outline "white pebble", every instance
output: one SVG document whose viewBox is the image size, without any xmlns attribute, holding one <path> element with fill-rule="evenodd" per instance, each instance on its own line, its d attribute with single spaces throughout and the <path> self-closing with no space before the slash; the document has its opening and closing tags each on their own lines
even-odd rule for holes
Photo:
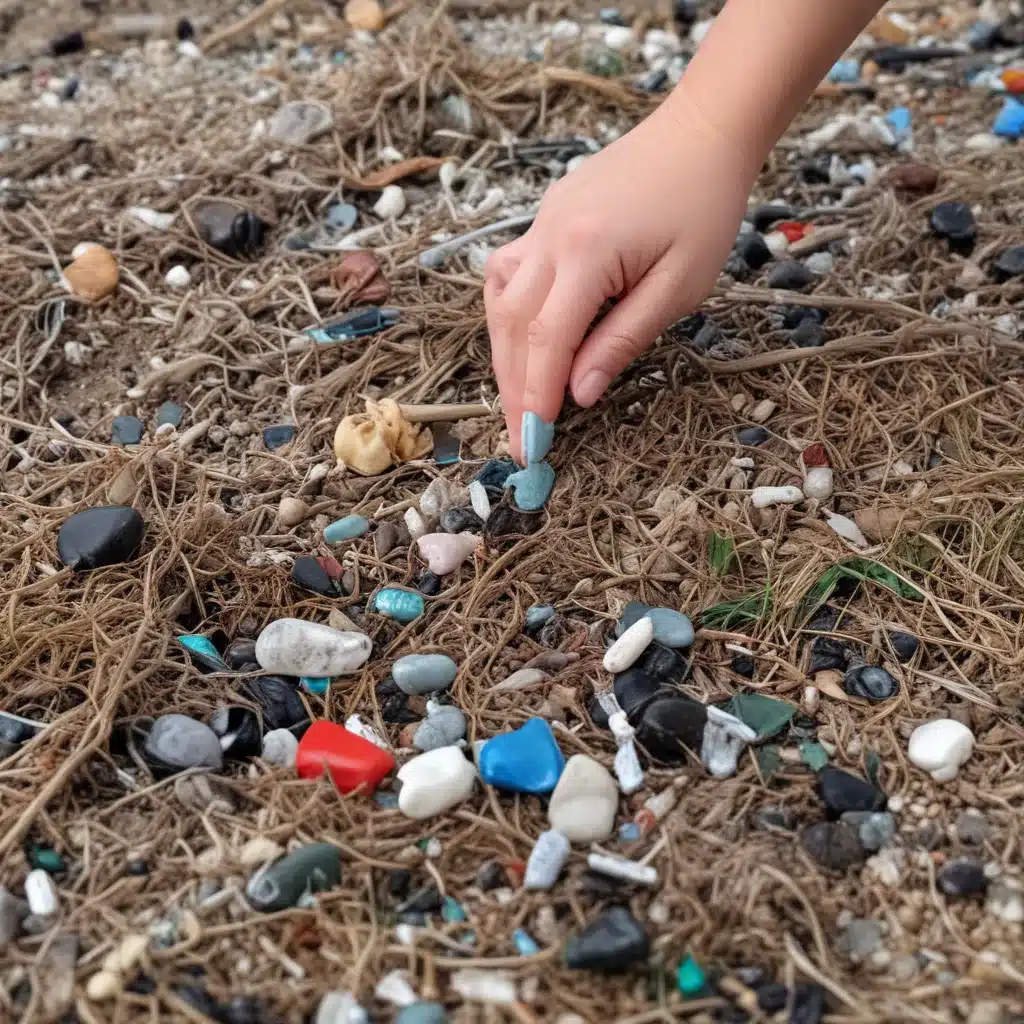
<svg viewBox="0 0 1024 1024">
<path fill-rule="evenodd" d="M 641 864 L 627 859 L 609 856 L 598 853 L 590 853 L 587 862 L 591 870 L 619 879 L 651 887 L 658 883 L 658 872 L 653 866 Z"/>
<path fill-rule="evenodd" d="M 57 889 L 51 877 L 45 870 L 36 869 L 29 872 L 25 879 L 24 890 L 32 914 L 41 917 L 46 917 L 58 911 L 59 903 Z"/>
<path fill-rule="evenodd" d="M 834 258 L 830 252 L 826 251 L 811 254 L 804 262 L 807 269 L 819 276 L 824 276 L 830 273 L 834 265 Z"/>
<path fill-rule="evenodd" d="M 401 971 L 393 970 L 380 979 L 374 991 L 375 997 L 380 1000 L 401 1007 L 409 1006 L 418 1001 L 416 993 L 409 982 Z"/>
<path fill-rule="evenodd" d="M 764 237 L 765 243 L 774 257 L 778 258 L 784 255 L 788 251 L 790 243 L 786 235 L 780 231 L 776 231 L 768 233 Z"/>
<path fill-rule="evenodd" d="M 397 778 L 403 784 L 399 796 L 399 810 L 409 818 L 423 819 L 441 814 L 467 799 L 472 793 L 477 775 L 475 767 L 463 754 L 459 747 L 449 746 L 424 753 L 408 761 L 399 771 Z"/>
<path fill-rule="evenodd" d="M 600 842 L 609 838 L 613 831 L 619 796 L 618 786 L 609 772 L 598 762 L 586 755 L 576 754 L 569 759 L 549 802 L 548 816 L 551 827 L 573 842 Z"/>
<path fill-rule="evenodd" d="M 547 830 L 539 836 L 528 859 L 524 879 L 524 887 L 529 890 L 547 890 L 554 886 L 569 856 L 570 844 L 567 838 L 555 830 Z"/>
<path fill-rule="evenodd" d="M 148 938 L 145 934 L 135 933 L 128 935 L 109 953 L 103 958 L 102 967 L 104 972 L 124 975 L 129 972 L 140 962 L 148 947 Z"/>
<path fill-rule="evenodd" d="M 485 487 L 480 481 L 476 480 L 470 483 L 468 488 L 471 504 L 473 509 L 476 514 L 482 521 L 486 522 L 491 512 L 490 501 Z"/>
<path fill-rule="evenodd" d="M 404 514 L 404 520 L 409 534 L 412 540 L 417 540 L 429 532 L 429 527 L 418 509 L 414 507 L 409 507 Z"/>
<path fill-rule="evenodd" d="M 400 217 L 406 210 L 406 201 L 404 191 L 399 185 L 388 185 L 383 189 L 379 198 L 373 208 L 374 212 L 383 219 L 390 219 Z"/>
<path fill-rule="evenodd" d="M 550 35 L 551 39 L 561 41 L 569 41 L 577 38 L 581 32 L 580 26 L 577 22 L 566 19 L 561 19 L 553 24 L 550 31 Z"/>
<path fill-rule="evenodd" d="M 268 731 L 262 740 L 262 758 L 269 763 L 284 767 L 294 767 L 299 743 L 295 736 L 290 730 L 282 728 Z"/>
<path fill-rule="evenodd" d="M 162 213 L 149 208 L 136 206 L 128 208 L 126 212 L 135 219 L 156 230 L 166 231 L 173 225 L 175 218 L 175 213 Z"/>
<path fill-rule="evenodd" d="M 354 673 L 368 660 L 373 644 L 365 634 L 339 631 L 325 625 L 292 618 L 282 618 L 274 621 L 264 628 L 257 640 L 255 650 L 257 661 L 265 671 L 293 676 L 332 677 Z"/>
<path fill-rule="evenodd" d="M 366 1024 L 369 1018 L 365 1010 L 358 1002 L 352 993 L 344 990 L 334 990 L 326 993 L 320 1002 L 313 1024 Z"/>
<path fill-rule="evenodd" d="M 831 496 L 834 484 L 833 470 L 827 466 L 814 466 L 806 469 L 802 491 L 806 497 L 824 500 Z"/>
<path fill-rule="evenodd" d="M 614 674 L 624 671 L 633 665 L 653 640 L 654 630 L 654 621 L 645 615 L 624 631 L 621 635 L 609 648 L 605 654 L 603 664 L 606 671 Z"/>
<path fill-rule="evenodd" d="M 86 993 L 89 999 L 96 1002 L 105 1001 L 113 998 L 122 990 L 122 982 L 120 976 L 110 971 L 102 970 L 91 976 L 86 986 Z"/>
<path fill-rule="evenodd" d="M 605 45 L 610 49 L 620 52 L 626 52 L 632 48 L 634 41 L 634 37 L 632 29 L 628 26 L 611 26 L 605 31 L 604 41 Z"/>
<path fill-rule="evenodd" d="M 944 718 L 926 723 L 916 728 L 909 738 L 908 757 L 914 765 L 929 773 L 936 782 L 947 782 L 955 778 L 959 769 L 971 756 L 975 741 L 972 731 L 964 724 L 954 719 Z"/>
<path fill-rule="evenodd" d="M 751 499 L 754 506 L 760 508 L 766 507 L 778 504 L 796 504 L 804 499 L 804 495 L 800 488 L 792 485 L 773 487 L 762 486 L 754 488 L 751 493 Z"/>
<path fill-rule="evenodd" d="M 503 1005 L 511 1004 L 517 1002 L 517 992 L 515 982 L 507 975 L 499 971 L 472 969 L 467 968 L 455 972 L 450 979 L 451 988 L 464 999 L 479 1002 Z"/>
<path fill-rule="evenodd" d="M 188 288 L 191 282 L 191 275 L 187 268 L 182 265 L 176 265 L 169 270 L 165 276 L 165 283 L 171 288 L 175 290 L 184 290 Z"/>
</svg>

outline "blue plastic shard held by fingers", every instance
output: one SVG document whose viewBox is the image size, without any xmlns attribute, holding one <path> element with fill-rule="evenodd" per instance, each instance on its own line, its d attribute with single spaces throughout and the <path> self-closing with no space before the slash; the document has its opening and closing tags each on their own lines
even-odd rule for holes
<svg viewBox="0 0 1024 1024">
<path fill-rule="evenodd" d="M 366 337 L 396 325 L 400 319 L 400 311 L 393 308 L 370 307 L 350 313 L 339 319 L 323 325 L 307 329 L 306 333 L 316 344 L 329 345 L 341 343 L 362 337 Z"/>
<path fill-rule="evenodd" d="M 554 423 L 544 421 L 535 413 L 528 411 L 523 414 L 521 425 L 521 438 L 522 456 L 524 465 L 540 462 L 549 452 L 552 446 L 554 435 Z"/>
</svg>

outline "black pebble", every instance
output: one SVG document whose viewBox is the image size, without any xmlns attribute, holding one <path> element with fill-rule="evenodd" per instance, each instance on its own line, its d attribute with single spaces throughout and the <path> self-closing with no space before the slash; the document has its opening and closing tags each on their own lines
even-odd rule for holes
<svg viewBox="0 0 1024 1024">
<path fill-rule="evenodd" d="M 973 247 L 978 232 L 974 216 L 969 205 L 962 202 L 945 202 L 939 204 L 932 210 L 929 221 L 932 230 L 940 237 L 947 239 L 952 250 L 959 252 L 969 252 Z"/>
<path fill-rule="evenodd" d="M 634 666 L 614 676 L 613 691 L 619 705 L 634 725 L 647 707 L 661 691 L 661 683 L 641 668 Z"/>
<path fill-rule="evenodd" d="M 888 803 L 885 794 L 865 780 L 848 772 L 830 765 L 821 770 L 818 775 L 816 787 L 830 818 L 835 819 L 847 811 L 883 811 Z"/>
<path fill-rule="evenodd" d="M 277 425 L 264 428 L 262 434 L 264 443 L 269 450 L 274 450 L 278 449 L 292 441 L 296 435 L 296 428 L 291 425 Z"/>
<path fill-rule="evenodd" d="M 297 586 L 321 595 L 330 596 L 336 593 L 334 582 L 316 559 L 310 556 L 303 556 L 296 559 L 292 571 L 292 580 Z"/>
<path fill-rule="evenodd" d="M 50 54 L 55 57 L 62 57 L 84 52 L 85 48 L 85 37 L 81 31 L 75 31 L 55 38 L 50 43 Z"/>
<path fill-rule="evenodd" d="M 756 668 L 756 663 L 753 657 L 743 654 L 736 654 L 731 661 L 731 668 L 734 673 L 746 678 L 753 678 Z"/>
<path fill-rule="evenodd" d="M 483 891 L 489 891 L 508 885 L 508 880 L 503 866 L 497 861 L 487 861 L 477 872 L 474 883 Z"/>
<path fill-rule="evenodd" d="M 800 169 L 801 177 L 806 184 L 829 185 L 831 180 L 831 154 L 823 154 L 818 157 L 803 164 Z"/>
<path fill-rule="evenodd" d="M 231 642 L 224 653 L 224 660 L 232 670 L 239 671 L 245 666 L 256 663 L 255 651 L 256 641 L 249 638 L 238 638 Z"/>
<path fill-rule="evenodd" d="M 241 685 L 241 691 L 259 705 L 262 713 L 264 729 L 269 730 L 282 728 L 291 729 L 308 720 L 308 715 L 300 696 L 297 684 L 284 677 L 278 676 L 260 676 L 246 681 Z"/>
<path fill-rule="evenodd" d="M 689 673 L 689 664 L 679 651 L 653 641 L 643 654 L 638 664 L 640 668 L 654 678 L 662 681 L 679 683 L 685 680 Z"/>
<path fill-rule="evenodd" d="M 29 725 L 0 711 L 0 742 L 12 744 L 19 744 L 34 736 L 37 730 Z"/>
<path fill-rule="evenodd" d="M 783 327 L 790 330 L 794 330 L 807 320 L 819 324 L 824 324 L 827 319 L 828 311 L 819 307 L 788 306 L 783 308 Z"/>
<path fill-rule="evenodd" d="M 496 491 L 501 495 L 507 478 L 518 469 L 515 463 L 510 457 L 489 459 L 472 479 L 481 482 L 486 489 Z"/>
<path fill-rule="evenodd" d="M 818 672 L 828 670 L 845 671 L 847 647 L 843 642 L 831 637 L 817 636 L 811 644 L 811 656 L 807 671 L 808 676 L 812 676 Z"/>
<path fill-rule="evenodd" d="M 904 632 L 894 631 L 889 634 L 890 644 L 898 660 L 905 663 L 911 660 L 917 652 L 919 645 L 918 638 Z"/>
<path fill-rule="evenodd" d="M 531 534 L 541 527 L 544 521 L 544 511 L 526 512 L 518 509 L 506 498 L 494 507 L 484 526 L 484 538 L 493 539 L 515 536 L 525 536 Z"/>
<path fill-rule="evenodd" d="M 421 720 L 421 716 L 408 709 L 408 696 L 400 690 L 394 681 L 389 677 L 377 685 L 375 691 L 378 704 L 384 721 L 390 724 L 403 725 Z"/>
<path fill-rule="evenodd" d="M 674 18 L 679 25 L 684 26 L 691 25 L 696 19 L 698 15 L 698 0 L 674 0 L 673 9 Z"/>
<path fill-rule="evenodd" d="M 757 207 L 748 217 L 757 232 L 763 232 L 779 221 L 791 220 L 796 219 L 796 213 L 791 207 L 780 204 L 768 204 Z"/>
<path fill-rule="evenodd" d="M 693 338 L 693 346 L 700 351 L 706 351 L 710 348 L 726 339 L 725 333 L 719 326 L 709 319 L 701 327 Z"/>
<path fill-rule="evenodd" d="M 73 515 L 61 525 L 57 539 L 58 554 L 63 564 L 77 570 L 90 569 L 126 562 L 134 557 L 142 542 L 145 526 L 141 516 L 135 509 L 125 506 L 102 506 L 84 510 Z"/>
<path fill-rule="evenodd" d="M 994 262 L 992 266 L 993 273 L 997 281 L 1002 282 L 1014 277 L 1024 276 L 1024 245 L 1018 245 L 1003 251 Z"/>
<path fill-rule="evenodd" d="M 111 437 L 112 443 L 124 445 L 139 444 L 144 436 L 145 426 L 141 420 L 134 416 L 126 415 L 117 417 L 113 420 Z"/>
<path fill-rule="evenodd" d="M 438 575 L 428 570 L 421 577 L 418 589 L 425 595 L 430 596 L 434 596 L 439 593 L 442 587 L 442 580 Z"/>
<path fill-rule="evenodd" d="M 126 865 L 125 871 L 127 875 L 135 877 L 140 877 L 148 875 L 150 871 L 148 864 L 143 860 L 136 859 L 129 861 Z"/>
<path fill-rule="evenodd" d="M 948 896 L 967 896 L 984 894 L 988 883 L 982 865 L 977 861 L 966 857 L 951 861 L 944 865 L 937 875 L 937 881 L 941 890 Z"/>
<path fill-rule="evenodd" d="M 766 284 L 768 288 L 795 291 L 801 291 L 808 287 L 817 279 L 816 275 L 803 264 L 792 260 L 782 262 L 773 267 L 768 276 Z"/>
<path fill-rule="evenodd" d="M 231 706 L 218 709 L 210 716 L 208 724 L 220 741 L 221 748 L 226 758 L 236 760 L 257 756 L 262 753 L 262 732 L 258 713 L 249 708 L 240 706 Z"/>
<path fill-rule="evenodd" d="M 771 1014 L 779 1012 L 787 1006 L 789 999 L 789 988 L 782 983 L 770 982 L 759 987 L 756 992 L 758 1007 L 761 1012 Z"/>
<path fill-rule="evenodd" d="M 822 347 L 827 340 L 824 328 L 812 319 L 805 319 L 791 332 L 790 339 L 796 347 L 803 348 Z"/>
<path fill-rule="evenodd" d="M 789 1019 L 789 1024 L 821 1024 L 824 1018 L 827 1007 L 826 994 L 824 989 L 819 985 L 811 983 L 801 983 L 796 986 L 794 993 L 794 1004 Z"/>
<path fill-rule="evenodd" d="M 751 272 L 751 268 L 743 258 L 732 252 L 727 259 L 723 269 L 723 273 L 728 275 L 738 281 L 742 281 L 746 279 Z"/>
<path fill-rule="evenodd" d="M 751 232 L 747 231 L 741 234 L 737 240 L 734 251 L 750 268 L 759 269 L 773 259 L 772 254 L 761 234 L 757 231 Z"/>
<path fill-rule="evenodd" d="M 587 969 L 603 971 L 618 971 L 648 957 L 650 946 L 649 939 L 641 924 L 637 922 L 628 908 L 624 906 L 612 906 L 578 935 L 568 938 L 565 949 L 565 964 L 571 969 Z"/>
<path fill-rule="evenodd" d="M 651 606 L 639 601 L 628 601 L 616 623 L 614 631 L 616 637 L 621 636 L 623 632 L 632 626 L 643 617 L 651 610 Z"/>
<path fill-rule="evenodd" d="M 760 426 L 754 426 L 736 430 L 736 439 L 739 444 L 747 446 L 759 446 L 770 440 L 770 434 L 766 429 Z"/>
<path fill-rule="evenodd" d="M 804 829 L 800 837 L 802 845 L 813 858 L 827 868 L 842 871 L 862 861 L 866 855 L 859 841 L 857 830 L 845 822 L 829 821 L 814 824 Z"/>
<path fill-rule="evenodd" d="M 895 696 L 899 689 L 899 682 L 885 669 L 877 666 L 865 665 L 850 669 L 844 674 L 843 687 L 847 694 L 874 702 L 882 701 Z"/>
<path fill-rule="evenodd" d="M 596 696 L 591 699 L 587 709 L 590 719 L 597 728 L 602 729 L 609 729 L 609 717 L 605 711 L 597 697 Z"/>
<path fill-rule="evenodd" d="M 443 898 L 435 885 L 426 885 L 417 890 L 397 908 L 400 913 L 407 913 L 407 912 L 428 914 L 435 913 L 440 910 L 443 903 Z"/>
<path fill-rule="evenodd" d="M 176 36 L 179 42 L 189 41 L 193 39 L 195 35 L 195 31 L 191 22 L 186 18 L 181 18 L 178 22 L 176 28 Z"/>
<path fill-rule="evenodd" d="M 440 521 L 441 528 L 445 533 L 456 534 L 466 531 L 477 532 L 483 527 L 483 521 L 470 507 L 448 508 L 442 515 Z"/>
<path fill-rule="evenodd" d="M 637 80 L 636 87 L 640 90 L 647 93 L 659 93 L 665 90 L 668 83 L 668 73 L 666 69 L 662 68 L 655 68 L 642 76 Z"/>
<path fill-rule="evenodd" d="M 387 873 L 387 895 L 391 900 L 400 901 L 406 899 L 412 880 L 412 872 L 407 869 L 393 869 Z"/>
<path fill-rule="evenodd" d="M 680 695 L 656 699 L 646 706 L 637 730 L 636 740 L 653 757 L 661 761 L 680 762 L 685 756 L 684 747 L 700 755 L 704 729 L 707 719 L 707 710 L 702 703 Z"/>
</svg>

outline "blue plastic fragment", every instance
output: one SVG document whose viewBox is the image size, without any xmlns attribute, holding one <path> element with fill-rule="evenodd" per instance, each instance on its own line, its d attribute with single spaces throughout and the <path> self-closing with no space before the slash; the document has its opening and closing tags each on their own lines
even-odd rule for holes
<svg viewBox="0 0 1024 1024">
<path fill-rule="evenodd" d="M 540 953 L 540 947 L 532 937 L 522 928 L 517 928 L 513 933 L 512 937 L 518 952 L 523 956 L 534 956 Z"/>
<path fill-rule="evenodd" d="M 835 63 L 826 76 L 829 82 L 843 84 L 854 84 L 860 81 L 861 74 L 860 63 L 854 59 L 841 59 Z"/>
<path fill-rule="evenodd" d="M 392 308 L 370 307 L 349 314 L 328 324 L 307 329 L 306 333 L 316 344 L 329 345 L 347 341 L 357 338 L 369 336 L 397 324 L 400 318 L 399 310 Z"/>
<path fill-rule="evenodd" d="M 403 624 L 411 622 L 423 614 L 425 610 L 425 602 L 422 595 L 397 588 L 384 588 L 375 595 L 373 603 L 374 610 L 380 614 L 393 619 Z"/>
<path fill-rule="evenodd" d="M 177 640 L 189 653 L 193 658 L 205 667 L 215 671 L 230 671 L 229 667 L 223 659 L 212 642 L 205 636 L 197 634 L 193 635 L 178 635 Z"/>
<path fill-rule="evenodd" d="M 641 830 L 639 825 L 635 822 L 624 822 L 619 829 L 619 839 L 623 842 L 633 842 L 641 838 Z"/>
<path fill-rule="evenodd" d="M 327 693 L 331 682 L 331 677 L 300 677 L 300 686 L 308 692 L 318 696 L 322 696 Z"/>
<path fill-rule="evenodd" d="M 377 790 L 374 795 L 374 801 L 377 806 L 386 809 L 397 809 L 399 805 L 398 794 L 392 792 Z"/>
<path fill-rule="evenodd" d="M 461 922 L 467 920 L 467 915 L 465 910 L 460 903 L 451 896 L 447 896 L 442 904 L 441 913 L 442 918 L 447 922 Z"/>
<path fill-rule="evenodd" d="M 1007 99 L 995 120 L 992 130 L 995 135 L 1012 139 L 1020 139 L 1024 133 L 1024 103 L 1014 99 Z"/>
<path fill-rule="evenodd" d="M 533 605 L 526 610 L 525 623 L 527 629 L 535 629 L 544 625 L 552 619 L 556 613 L 554 606 L 550 605 Z"/>
<path fill-rule="evenodd" d="M 535 511 L 543 507 L 550 494 L 555 482 L 555 471 L 546 461 L 532 463 L 526 468 L 509 475 L 505 482 L 505 488 L 513 488 L 516 507 L 524 511 Z"/>
<path fill-rule="evenodd" d="M 912 114 L 908 107 L 902 106 L 893 109 L 886 114 L 885 121 L 894 134 L 897 145 L 911 138 L 912 128 Z"/>
</svg>

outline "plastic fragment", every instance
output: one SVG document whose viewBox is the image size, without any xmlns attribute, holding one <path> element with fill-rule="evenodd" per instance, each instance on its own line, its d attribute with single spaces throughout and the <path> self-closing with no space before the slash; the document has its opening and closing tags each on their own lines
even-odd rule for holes
<svg viewBox="0 0 1024 1024">
<path fill-rule="evenodd" d="M 592 870 L 626 881 L 650 887 L 656 885 L 658 881 L 657 871 L 653 866 L 641 864 L 627 859 L 613 857 L 597 853 L 590 853 L 588 857 L 588 865 Z"/>
</svg>

